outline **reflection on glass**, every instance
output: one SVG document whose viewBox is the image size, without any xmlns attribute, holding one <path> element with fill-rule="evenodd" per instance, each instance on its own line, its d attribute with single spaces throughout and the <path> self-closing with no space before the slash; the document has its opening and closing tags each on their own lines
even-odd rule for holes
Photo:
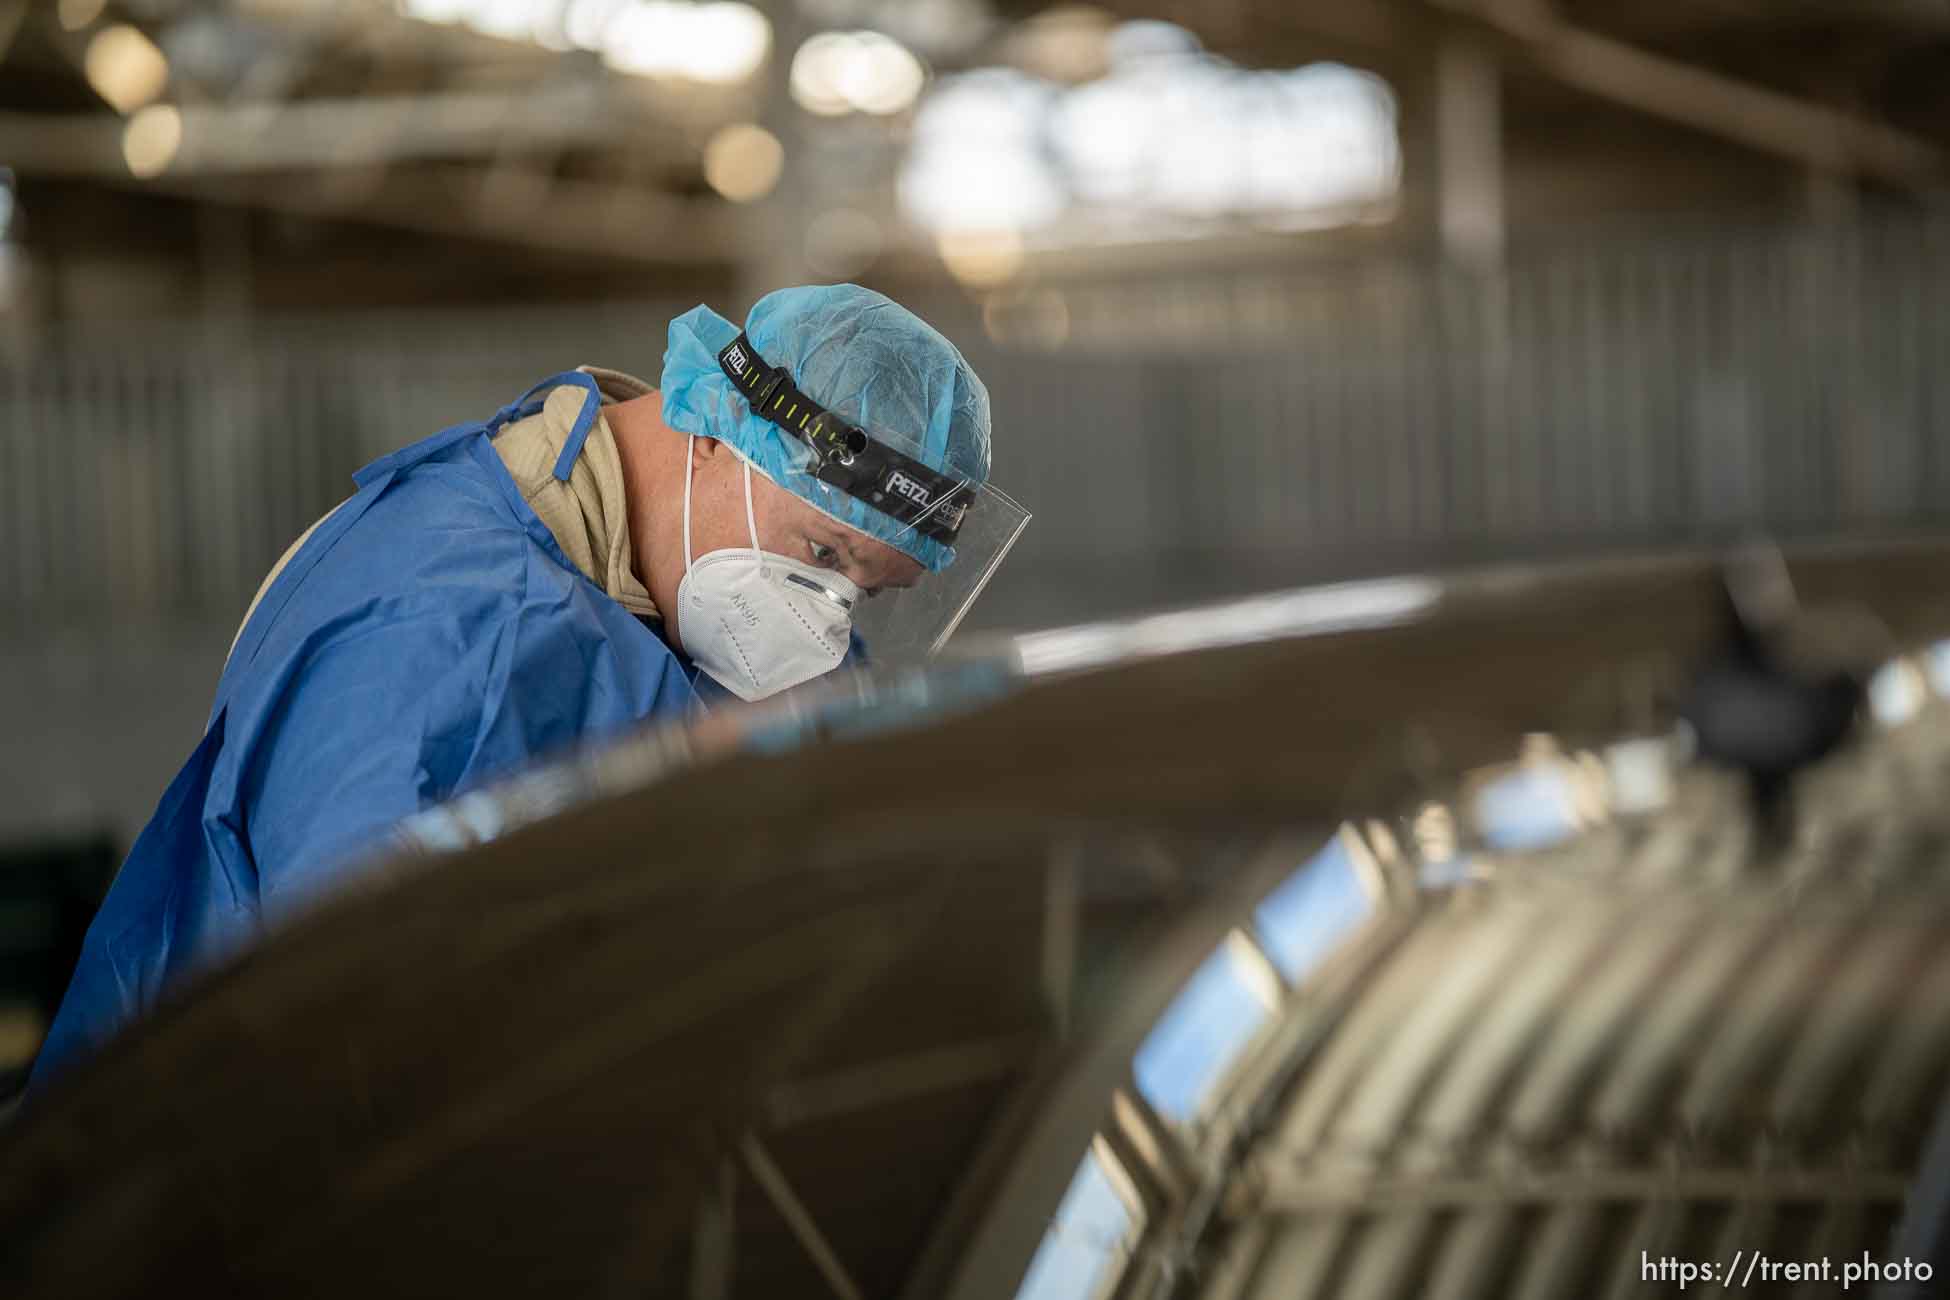
<svg viewBox="0 0 1950 1300">
<path fill-rule="evenodd" d="M 1298 984 L 1332 952 L 1335 947 L 1374 910 L 1375 900 L 1360 875 L 1344 832 L 1333 837 L 1318 853 L 1269 894 L 1254 911 L 1254 926 L 1262 948 L 1289 984 Z"/>
<path fill-rule="evenodd" d="M 1207 1094 L 1271 1014 L 1279 992 L 1243 937 L 1224 941 L 1193 975 L 1137 1050 L 1133 1070 L 1140 1090 L 1160 1116 L 1185 1124 L 1196 1117 Z"/>
<path fill-rule="evenodd" d="M 1099 1294 L 1122 1266 L 1140 1226 L 1131 1206 L 1118 1192 L 1113 1174 L 1100 1147 L 1093 1147 L 1080 1164 L 1017 1292 L 1017 1300 L 1086 1300 Z"/>
</svg>

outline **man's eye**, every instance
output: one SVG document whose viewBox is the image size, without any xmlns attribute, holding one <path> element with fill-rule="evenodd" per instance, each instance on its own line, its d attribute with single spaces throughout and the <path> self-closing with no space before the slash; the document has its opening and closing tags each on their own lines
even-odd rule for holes
<svg viewBox="0 0 1950 1300">
<path fill-rule="evenodd" d="M 833 548 L 817 542 L 810 542 L 809 546 L 814 562 L 822 567 L 833 567 L 837 564 L 838 556 L 837 551 Z"/>
</svg>

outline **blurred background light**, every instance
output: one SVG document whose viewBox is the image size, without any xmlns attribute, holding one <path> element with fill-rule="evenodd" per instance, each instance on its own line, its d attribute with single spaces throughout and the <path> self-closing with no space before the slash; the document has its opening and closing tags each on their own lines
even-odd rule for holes
<svg viewBox="0 0 1950 1300">
<path fill-rule="evenodd" d="M 1609 805 L 1613 813 L 1634 814 L 1652 812 L 1669 804 L 1673 794 L 1674 743 L 1666 737 L 1650 737 L 1617 742 L 1607 747 L 1604 753 L 1610 796 Z"/>
<path fill-rule="evenodd" d="M 651 76 L 675 76 L 706 83 L 721 84 L 737 82 L 751 75 L 762 63 L 770 47 L 771 25 L 760 11 L 741 3 L 688 4 L 664 0 L 644 0 L 619 8 L 602 29 L 601 48 L 605 62 L 616 70 Z"/>
<path fill-rule="evenodd" d="M 1080 84 L 1106 75 L 1110 68 L 1110 36 L 1117 23 L 1114 15 L 1093 5 L 1062 4 L 1035 15 L 1014 29 L 1004 47 L 1006 61 L 1036 76 L 1063 83 Z"/>
<path fill-rule="evenodd" d="M 124 128 L 122 145 L 124 157 L 132 175 L 145 179 L 161 174 L 175 158 L 181 144 L 183 131 L 181 114 L 174 105 L 156 104 L 143 108 L 130 117 Z"/>
<path fill-rule="evenodd" d="M 868 29 L 886 34 L 916 52 L 931 58 L 959 59 L 973 51 L 990 33 L 996 22 L 987 0 L 799 0 L 797 7 L 811 30 L 832 31 Z"/>
<path fill-rule="evenodd" d="M 732 84 L 749 78 L 763 62 L 771 45 L 771 26 L 764 14 L 750 4 L 730 2 L 698 3 L 684 0 L 473 0 L 398 0 L 398 11 L 407 17 L 442 25 L 461 24 L 483 34 L 509 40 L 525 40 L 559 52 L 576 48 L 600 51 L 607 66 L 634 75 L 682 78 L 705 84 Z"/>
<path fill-rule="evenodd" d="M 600 48 L 605 30 L 612 19 L 623 9 L 630 6 L 635 0 L 570 0 L 562 11 L 561 22 L 564 34 L 575 47 L 592 50 Z"/>
<path fill-rule="evenodd" d="M 906 216 L 924 229 L 940 232 L 1022 230 L 1050 225 L 1068 207 L 1071 196 L 1039 138 L 1052 88 L 1009 69 L 987 69 L 955 78 L 927 97 L 916 116 L 909 152 L 898 180 L 899 201 Z M 959 278 L 973 279 L 958 270 L 946 247 L 942 254 Z"/>
<path fill-rule="evenodd" d="M 1005 224 L 1028 230 L 1074 218 L 1076 240 L 1099 243 L 1107 230 L 1178 234 L 1172 222 L 1234 217 L 1287 229 L 1339 224 L 1368 215 L 1398 189 L 1400 166 L 1395 100 L 1386 83 L 1367 73 L 1329 62 L 1290 70 L 1248 71 L 1201 51 L 1193 34 L 1171 24 L 1143 20 L 1114 26 L 1096 10 L 1068 6 L 1026 24 L 1004 50 L 1018 67 L 979 69 L 942 80 L 922 103 L 899 185 L 903 212 L 924 229 Z"/>
<path fill-rule="evenodd" d="M 1907 659 L 1898 659 L 1883 666 L 1871 679 L 1869 685 L 1869 700 L 1871 712 L 1882 726 L 1895 726 L 1907 721 L 1919 712 L 1928 694 L 1928 689 L 1923 673 L 1916 664 Z"/>
<path fill-rule="evenodd" d="M 721 128 L 711 137 L 704 150 L 703 167 L 706 180 L 717 193 L 734 202 L 751 202 L 773 191 L 782 172 L 784 157 L 783 145 L 769 130 L 751 123 L 736 123 Z"/>
<path fill-rule="evenodd" d="M 168 62 L 162 51 L 145 35 L 134 27 L 119 24 L 100 31 L 90 41 L 84 56 L 84 69 L 87 80 L 97 93 L 119 112 L 127 114 L 150 102 L 162 93 L 168 79 Z"/>
<path fill-rule="evenodd" d="M 1068 342 L 1070 327 L 1069 307 L 1064 295 L 1051 287 L 1026 292 L 1014 291 L 991 294 L 983 304 L 984 329 L 990 339 L 998 344 L 1054 350 Z"/>
<path fill-rule="evenodd" d="M 11 173 L 0 168 L 0 241 L 6 240 L 13 223 L 16 206 Z"/>
<path fill-rule="evenodd" d="M 398 11 L 408 17 L 435 24 L 454 24 L 466 21 L 478 6 L 474 0 L 399 0 Z"/>
<path fill-rule="evenodd" d="M 481 33 L 509 40 L 533 39 L 555 6 L 546 0 L 476 0 L 466 15 L 467 24 Z"/>
<path fill-rule="evenodd" d="M 790 70 L 789 85 L 793 98 L 803 108 L 816 114 L 832 116 L 847 112 L 850 107 L 838 84 L 837 78 L 841 64 L 846 57 L 844 50 L 851 38 L 843 33 L 823 33 L 806 40 L 795 54 Z"/>
<path fill-rule="evenodd" d="M 808 111 L 832 117 L 852 110 L 880 116 L 897 113 L 914 104 L 926 82 L 926 70 L 916 56 L 900 43 L 877 31 L 825 32 L 808 39 L 794 55 L 789 82 L 794 99 Z"/>
<path fill-rule="evenodd" d="M 865 32 L 854 47 L 854 55 L 844 65 L 840 81 L 842 91 L 856 107 L 870 114 L 885 115 L 902 111 L 915 103 L 925 83 L 925 71 L 916 57 L 903 46 L 889 38 Z"/>
<path fill-rule="evenodd" d="M 937 239 L 938 252 L 950 273 L 965 284 L 978 287 L 992 286 L 1010 280 L 1020 269 L 1024 257 L 1021 238 L 1013 229 L 1002 227 L 990 229 L 944 230 Z"/>
<path fill-rule="evenodd" d="M 59 0 L 57 11 L 58 20 L 63 28 L 70 31 L 78 31 L 90 25 L 100 17 L 105 7 L 105 0 Z"/>
<path fill-rule="evenodd" d="M 885 247 L 885 233 L 880 222 L 867 212 L 851 208 L 837 208 L 820 213 L 808 224 L 805 234 L 805 254 L 808 265 L 816 274 L 834 280 L 853 280 L 880 257 Z"/>
<path fill-rule="evenodd" d="M 683 39 L 687 47 L 682 73 L 697 81 L 716 84 L 737 82 L 753 74 L 763 62 L 771 46 L 771 24 L 759 10 L 744 3 L 712 3 L 693 7 Z"/>
<path fill-rule="evenodd" d="M 1201 46 L 1197 36 L 1184 27 L 1166 21 L 1143 19 L 1120 24 L 1108 37 L 1108 55 L 1114 63 L 1139 71 L 1153 70 L 1152 65 L 1159 63 L 1170 64 L 1200 54 Z"/>
<path fill-rule="evenodd" d="M 567 53 L 578 49 L 577 43 L 569 38 L 566 26 L 566 6 L 550 5 L 548 13 L 536 22 L 529 34 L 529 39 L 547 50 L 557 53 Z"/>
</svg>

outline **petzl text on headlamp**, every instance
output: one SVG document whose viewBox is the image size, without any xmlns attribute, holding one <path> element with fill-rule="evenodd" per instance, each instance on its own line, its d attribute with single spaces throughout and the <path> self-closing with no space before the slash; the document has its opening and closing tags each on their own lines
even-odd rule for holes
<svg viewBox="0 0 1950 1300">
<path fill-rule="evenodd" d="M 749 403 L 753 412 L 803 442 L 813 452 L 812 476 L 942 544 L 953 546 L 974 498 L 973 484 L 943 475 L 841 419 L 798 389 L 785 369 L 768 365 L 743 333 L 718 353 L 719 365 Z"/>
</svg>

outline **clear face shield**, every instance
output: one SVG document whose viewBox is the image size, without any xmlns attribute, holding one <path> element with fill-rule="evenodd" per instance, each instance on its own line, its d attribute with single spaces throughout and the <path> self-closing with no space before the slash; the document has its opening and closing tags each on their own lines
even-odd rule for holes
<svg viewBox="0 0 1950 1300">
<path fill-rule="evenodd" d="M 1029 523 L 1030 514 L 1006 494 L 986 484 L 963 483 L 954 499 L 969 501 L 953 542 L 954 559 L 943 571 L 923 573 L 911 587 L 886 589 L 857 601 L 853 617 L 854 649 L 845 666 L 898 667 L 918 662 L 936 653 L 949 639 Z"/>
</svg>

